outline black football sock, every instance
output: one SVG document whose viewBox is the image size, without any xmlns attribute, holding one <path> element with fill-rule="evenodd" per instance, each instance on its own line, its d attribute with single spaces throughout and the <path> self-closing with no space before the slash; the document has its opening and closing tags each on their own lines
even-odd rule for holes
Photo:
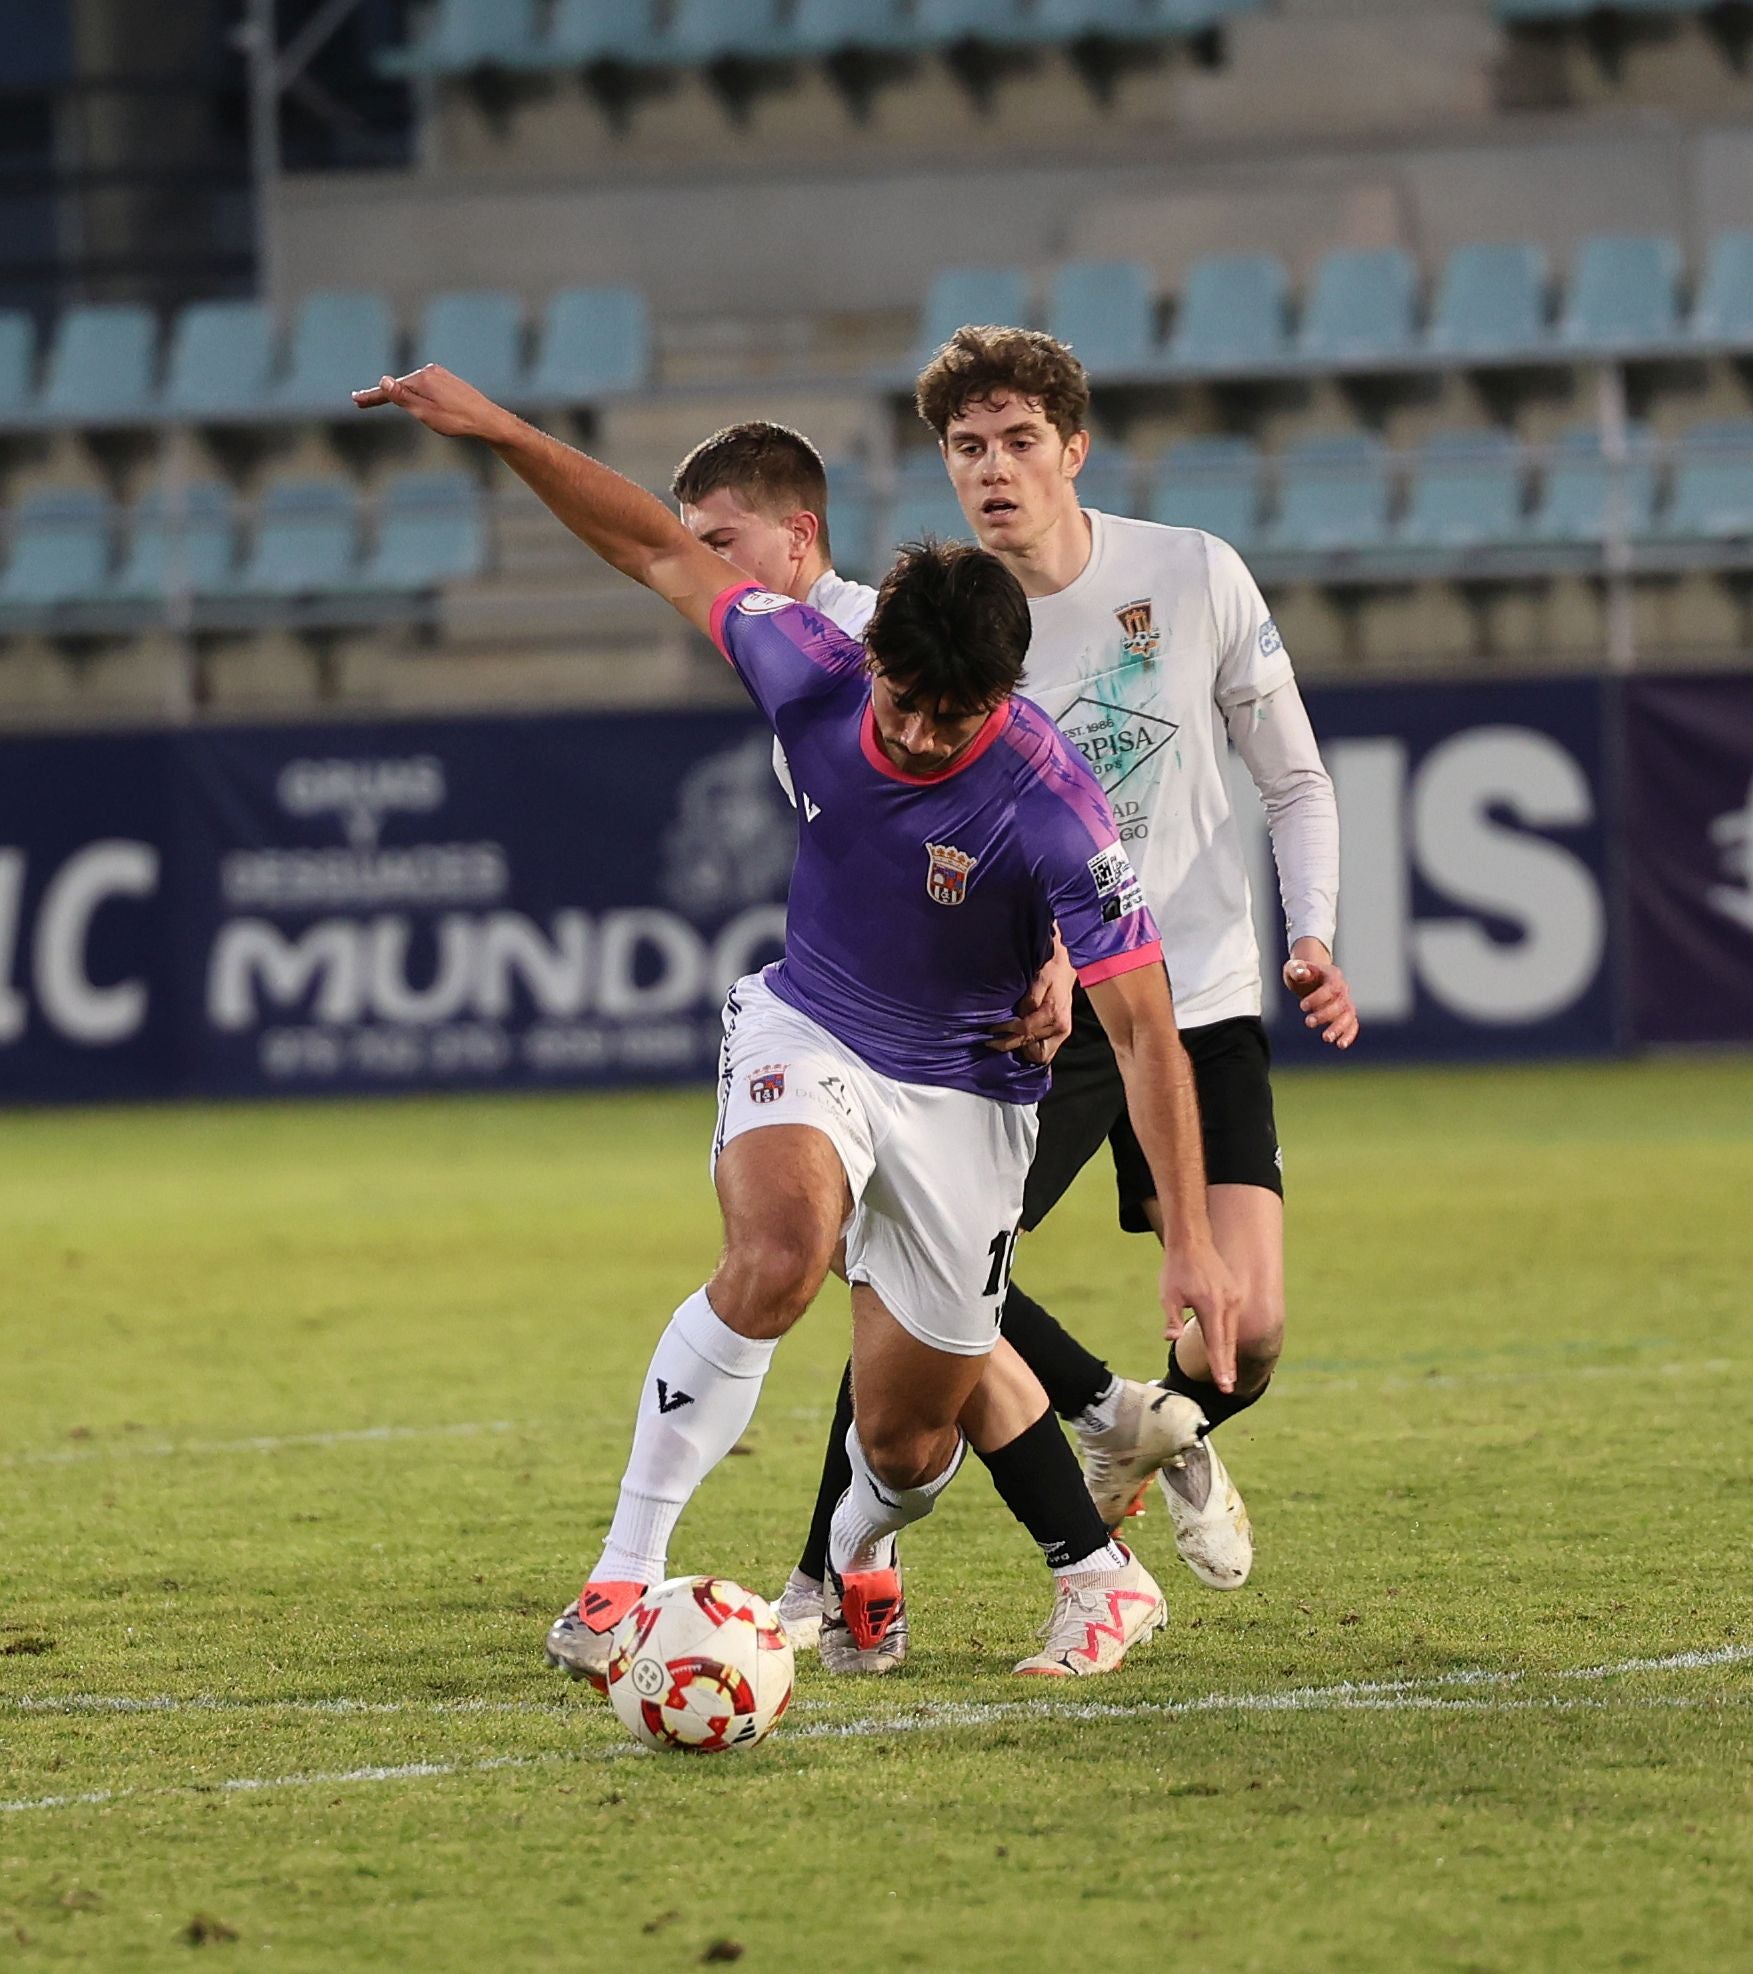
<svg viewBox="0 0 1753 1974">
<path fill-rule="evenodd" d="M 1050 1568 L 1061 1569 L 1106 1549 L 1110 1538 L 1091 1497 L 1075 1457 L 1054 1414 L 1050 1411 L 995 1453 L 979 1453 L 1004 1504 L 1039 1545 Z"/>
<path fill-rule="evenodd" d="M 1206 1431 L 1214 1430 L 1226 1420 L 1256 1404 L 1269 1387 L 1270 1379 L 1254 1390 L 1245 1394 L 1224 1392 L 1212 1381 L 1192 1378 L 1178 1364 L 1174 1345 L 1171 1345 L 1165 1382 L 1169 1389 L 1194 1401 L 1204 1413 L 1208 1422 Z"/>
<path fill-rule="evenodd" d="M 1070 1421 L 1090 1406 L 1111 1383 L 1113 1375 L 1106 1364 L 1087 1349 L 1038 1303 L 1013 1285 L 1008 1290 L 1003 1307 L 1001 1331 L 1039 1381 L 1056 1413 Z"/>
<path fill-rule="evenodd" d="M 848 1362 L 839 1387 L 833 1420 L 830 1427 L 819 1490 L 806 1542 L 798 1566 L 799 1572 L 817 1581 L 825 1580 L 830 1530 L 837 1503 L 852 1483 L 852 1468 L 846 1449 L 846 1437 L 853 1420 L 851 1366 Z"/>
</svg>

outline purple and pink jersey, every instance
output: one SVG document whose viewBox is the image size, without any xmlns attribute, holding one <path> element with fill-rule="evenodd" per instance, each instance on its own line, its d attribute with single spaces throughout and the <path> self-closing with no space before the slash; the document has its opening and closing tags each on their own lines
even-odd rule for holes
<svg viewBox="0 0 1753 1974">
<path fill-rule="evenodd" d="M 875 731 L 863 645 L 805 606 L 745 583 L 716 598 L 712 634 L 784 746 L 796 789 L 799 845 L 790 888 L 785 957 L 765 973 L 770 988 L 878 1071 L 899 1081 L 951 1087 L 1010 1102 L 1035 1103 L 1048 1088 L 1048 1070 L 987 1046 L 992 1029 L 1009 1019 L 1050 951 L 1055 921 L 1084 985 L 1161 960 L 1160 940 L 1102 791 L 1076 750 L 1035 704 L 1014 697 L 999 705 L 948 771 L 929 780 L 907 775 L 888 761 Z"/>
</svg>

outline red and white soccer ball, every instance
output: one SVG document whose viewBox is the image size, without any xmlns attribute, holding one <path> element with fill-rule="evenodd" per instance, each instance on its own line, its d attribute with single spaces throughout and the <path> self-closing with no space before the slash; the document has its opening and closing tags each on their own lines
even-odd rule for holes
<svg viewBox="0 0 1753 1974">
<path fill-rule="evenodd" d="M 612 1640 L 606 1690 L 615 1712 L 637 1740 L 652 1748 L 717 1752 L 754 1747 L 772 1731 L 787 1707 L 793 1690 L 794 1656 L 790 1640 L 767 1601 L 722 1577 L 680 1577 L 663 1582 L 644 1592 L 623 1617 Z"/>
</svg>

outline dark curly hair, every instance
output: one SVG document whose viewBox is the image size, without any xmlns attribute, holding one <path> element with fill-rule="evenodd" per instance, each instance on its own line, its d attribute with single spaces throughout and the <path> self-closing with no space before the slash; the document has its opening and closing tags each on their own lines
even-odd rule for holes
<svg viewBox="0 0 1753 1974">
<path fill-rule="evenodd" d="M 1039 331 L 1013 327 L 965 325 L 957 330 L 918 375 L 915 401 L 919 416 L 944 440 L 951 422 L 972 403 L 1008 393 L 1037 401 L 1063 440 L 1086 427 L 1091 392 L 1084 367 L 1068 345 Z"/>
<path fill-rule="evenodd" d="M 951 716 L 988 711 L 1016 690 L 1029 644 L 1031 622 L 1027 600 L 1018 581 L 996 557 L 969 543 L 928 539 L 904 544 L 884 581 L 864 636 L 870 664 L 904 694 L 929 700 Z"/>
</svg>

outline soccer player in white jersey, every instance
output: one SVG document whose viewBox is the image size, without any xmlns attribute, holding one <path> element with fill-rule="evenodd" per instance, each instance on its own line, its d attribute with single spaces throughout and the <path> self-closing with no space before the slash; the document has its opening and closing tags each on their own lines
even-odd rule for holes
<svg viewBox="0 0 1753 1974">
<path fill-rule="evenodd" d="M 1228 745 L 1236 746 L 1266 806 L 1288 933 L 1283 980 L 1326 1043 L 1348 1050 L 1359 1032 L 1356 1011 L 1333 953 L 1338 864 L 1337 806 L 1281 640 L 1254 580 L 1233 548 L 1207 533 L 1102 514 L 1079 505 L 1076 480 L 1089 451 L 1087 377 L 1070 348 L 1032 330 L 963 327 L 919 376 L 916 406 L 936 435 L 971 533 L 1015 573 L 1029 599 L 1033 630 L 1023 687 L 1053 714 L 1108 790 L 1160 925 L 1180 1024 L 1198 1086 L 1213 1233 L 1242 1290 L 1235 1391 L 1217 1388 L 1197 1325 L 1175 1340 L 1163 1385 L 1197 1402 L 1213 1428 L 1263 1397 L 1283 1343 L 1283 1195 L 1252 907 L 1225 768 Z M 1109 1052 L 1080 995 L 1071 1036 L 1057 1055 L 1025 1201 L 1024 1228 L 1035 1228 L 1105 1141 L 1114 1161 L 1122 1228 L 1160 1231 L 1161 1217 Z M 1160 1461 L 1142 1428 L 1136 1394 L 1013 1282 L 1006 1299 L 1003 1331 L 1081 1437 L 1090 1489 L 1110 1526 L 1122 1521 Z M 1204 1584 L 1237 1589 L 1252 1568 L 1252 1530 L 1242 1499 L 1208 1439 L 1158 1473 L 1180 1555 Z M 820 1578 L 824 1511 L 844 1485 L 832 1433 L 814 1525 L 785 1597 L 792 1610 L 807 1609 Z"/>
<path fill-rule="evenodd" d="M 690 1496 L 746 1428 L 777 1341 L 814 1299 L 842 1237 L 853 1291 L 855 1417 L 846 1448 L 854 1476 L 832 1519 L 825 1626 L 849 1633 L 852 1669 L 884 1670 L 879 1649 L 902 1601 L 893 1538 L 930 1510 L 983 1425 L 981 1378 L 995 1343 L 1045 1070 L 987 1046 L 1060 934 L 1114 1043 L 1169 1226 L 1160 1293 L 1170 1336 L 1190 1307 L 1204 1326 L 1218 1383 L 1232 1382 L 1234 1290 L 1210 1237 L 1191 1075 L 1176 1032 L 1159 937 L 1099 785 L 1044 713 L 1013 694 L 1030 633 L 1022 589 L 998 560 L 973 547 L 915 547 L 889 573 L 868 627 L 868 649 L 801 604 L 737 579 L 654 498 L 607 468 L 529 426 L 439 366 L 355 393 L 361 409 L 395 403 L 437 433 L 484 439 L 587 546 L 710 634 L 785 744 L 799 789 L 799 840 L 784 960 L 736 984 L 727 1000 L 713 1171 L 726 1231 L 718 1270 L 670 1318 L 641 1391 L 631 1454 L 601 1561 L 547 1638 L 552 1661 L 601 1681 L 614 1626 L 644 1587 L 666 1574 L 669 1537 Z M 1046 1648 L 1017 1669 L 1063 1675 L 1110 1630 L 1109 1665 L 1163 1621 L 1162 1597 L 1134 1557 L 1109 1539 L 1092 1505 L 1087 1550 L 1063 1561 Z"/>
</svg>

